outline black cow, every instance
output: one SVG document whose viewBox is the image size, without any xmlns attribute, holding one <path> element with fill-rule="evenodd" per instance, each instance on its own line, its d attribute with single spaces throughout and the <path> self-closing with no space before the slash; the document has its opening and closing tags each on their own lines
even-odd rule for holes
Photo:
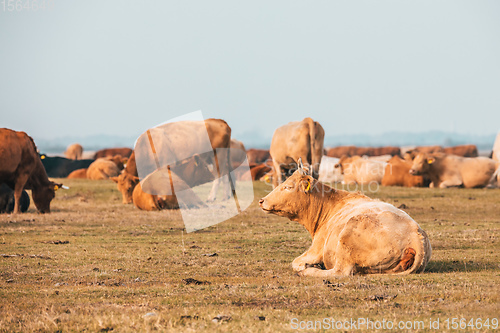
<svg viewBox="0 0 500 333">
<path fill-rule="evenodd" d="M 40 156 L 43 165 L 46 171 L 48 177 L 60 178 L 64 178 L 68 176 L 71 172 L 78 169 L 87 168 L 95 160 L 91 159 L 73 160 L 61 157 L 51 157 L 41 154 Z"/>
<path fill-rule="evenodd" d="M 14 197 L 14 191 L 10 187 L 3 183 L 0 186 L 0 213 L 11 213 L 14 209 L 15 200 Z M 25 212 L 28 210 L 30 203 L 30 198 L 27 192 L 23 189 L 21 196 L 20 204 L 21 212 Z"/>
</svg>

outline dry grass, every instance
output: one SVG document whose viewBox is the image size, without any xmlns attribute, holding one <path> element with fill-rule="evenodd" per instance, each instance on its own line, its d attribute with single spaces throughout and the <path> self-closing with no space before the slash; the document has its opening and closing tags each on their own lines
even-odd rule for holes
<svg viewBox="0 0 500 333">
<path fill-rule="evenodd" d="M 120 331 L 180 331 L 263 332 L 292 331 L 291 320 L 296 317 L 299 321 L 332 319 L 341 320 L 364 317 L 371 320 L 422 321 L 427 325 L 419 331 L 451 331 L 442 324 L 446 318 L 484 319 L 498 317 L 499 312 L 500 258 L 500 190 L 381 188 L 378 192 L 368 194 L 398 206 L 405 204 L 405 210 L 428 232 L 433 248 L 433 257 L 424 274 L 401 277 L 352 277 L 326 283 L 320 279 L 298 277 L 291 271 L 290 262 L 310 246 L 310 236 L 300 225 L 282 218 L 263 214 L 254 202 L 243 214 L 217 225 L 194 233 L 184 233 L 180 213 L 175 211 L 143 212 L 123 203 L 112 181 L 63 180 L 72 189 L 58 192 L 50 214 L 38 215 L 32 206 L 26 215 L 0 215 L 0 331 L 62 331 Z M 255 183 L 255 198 L 263 197 L 268 189 L 263 183 Z M 440 330 L 428 328 L 430 318 L 441 320 Z M 487 331 L 468 328 L 462 331 Z"/>
</svg>

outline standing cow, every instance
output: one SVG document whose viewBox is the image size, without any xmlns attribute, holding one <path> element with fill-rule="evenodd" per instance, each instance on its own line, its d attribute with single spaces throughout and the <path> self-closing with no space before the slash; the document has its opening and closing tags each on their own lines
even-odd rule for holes
<svg viewBox="0 0 500 333">
<path fill-rule="evenodd" d="M 325 133 L 323 127 L 318 123 L 307 117 L 301 121 L 291 122 L 276 129 L 273 135 L 270 149 L 270 153 L 273 163 L 275 169 L 276 177 L 273 177 L 273 187 L 277 186 L 286 178 L 286 174 L 291 170 L 297 169 L 296 165 L 299 158 L 311 168 L 313 177 L 317 179 L 319 175 L 319 168 L 323 152 L 324 137 Z"/>
<path fill-rule="evenodd" d="M 78 160 L 82 158 L 83 151 L 83 147 L 80 144 L 76 143 L 74 144 L 69 145 L 64 153 L 65 157 L 68 159 L 74 160 Z"/>
<path fill-rule="evenodd" d="M 43 166 L 35 144 L 32 138 L 23 132 L 17 132 L 3 127 L 0 131 L 0 183 L 4 183 L 14 189 L 14 196 L 15 200 L 14 213 L 21 213 L 21 207 L 20 202 L 23 189 L 31 189 L 34 203 L 40 213 L 46 213 L 50 212 L 50 203 L 55 196 L 55 191 L 64 186 L 61 184 L 57 184 L 49 180 L 46 172 Z"/>
</svg>

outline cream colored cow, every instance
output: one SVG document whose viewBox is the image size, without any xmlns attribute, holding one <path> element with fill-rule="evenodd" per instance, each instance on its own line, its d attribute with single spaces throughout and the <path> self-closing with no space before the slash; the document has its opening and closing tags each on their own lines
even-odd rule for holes
<svg viewBox="0 0 500 333">
<path fill-rule="evenodd" d="M 466 188 L 485 187 L 489 185 L 493 179 L 495 171 L 497 168 L 495 161 L 486 157 L 481 157 L 469 158 L 452 155 L 448 155 L 440 153 L 429 154 L 425 153 L 418 153 L 414 159 L 412 167 L 409 172 L 413 175 L 421 175 L 429 177 L 434 187 L 445 188 L 462 186 Z"/>
<path fill-rule="evenodd" d="M 383 157 L 365 157 L 355 156 L 351 157 L 343 156 L 335 167 L 340 169 L 344 178 L 343 183 L 348 184 L 380 184 L 384 175 L 385 170 L 389 156 L 384 155 Z"/>
<path fill-rule="evenodd" d="M 283 183 L 260 201 L 260 206 L 265 212 L 283 216 L 300 223 L 308 230 L 312 238 L 312 245 L 307 251 L 292 262 L 292 269 L 303 276 L 311 276 L 328 278 L 348 276 L 358 274 L 406 274 L 423 272 L 431 256 L 431 246 L 427 235 L 407 213 L 389 204 L 368 197 L 362 194 L 333 189 L 309 176 L 303 168 L 299 167 L 297 171 Z M 324 266 L 324 269 L 311 266 Z"/>
</svg>

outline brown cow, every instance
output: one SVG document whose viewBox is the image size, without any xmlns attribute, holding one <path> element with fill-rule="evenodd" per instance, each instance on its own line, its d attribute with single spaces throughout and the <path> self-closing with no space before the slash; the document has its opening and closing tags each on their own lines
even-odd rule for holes
<svg viewBox="0 0 500 333">
<path fill-rule="evenodd" d="M 106 157 L 112 157 L 116 155 L 121 155 L 122 157 L 129 158 L 133 151 L 131 148 L 106 148 L 100 150 L 96 152 L 93 158 L 96 159 Z"/>
<path fill-rule="evenodd" d="M 231 129 L 225 121 L 220 119 L 209 119 L 202 121 L 180 121 L 168 123 L 155 127 L 142 134 L 136 141 L 135 154 L 139 177 L 144 178 L 158 168 L 173 164 L 179 161 L 184 161 L 197 154 L 203 159 L 207 165 L 213 165 L 213 177 L 203 180 L 208 182 L 214 179 L 213 185 L 208 197 L 208 201 L 214 201 L 221 181 L 225 183 L 223 199 L 229 199 L 231 195 L 230 188 L 233 183 L 228 181 L 230 165 L 230 156 L 229 152 L 231 136 Z M 142 182 L 143 189 L 147 192 L 147 184 Z M 176 172 L 185 181 L 189 181 Z M 153 143 L 155 154 L 150 143 Z"/>
<path fill-rule="evenodd" d="M 187 203 L 187 208 L 197 208 L 206 206 L 184 181 L 173 172 L 168 172 L 168 168 L 167 170 L 157 170 L 157 172 L 150 174 L 145 180 L 149 177 L 156 177 L 155 181 L 153 181 L 156 191 L 152 192 L 162 192 L 165 188 L 174 189 L 173 194 L 167 195 L 159 195 L 147 193 L 143 191 L 140 182 L 136 185 L 133 191 L 133 202 L 135 207 L 142 210 L 151 211 L 169 209 L 179 209 L 179 203 L 176 193 L 183 192 L 183 203 Z"/>
<path fill-rule="evenodd" d="M 67 177 L 69 179 L 86 179 L 87 177 L 87 168 L 83 168 L 72 171 Z"/>
<path fill-rule="evenodd" d="M 93 180 L 102 180 L 107 179 L 118 176 L 120 174 L 120 170 L 114 161 L 107 158 L 98 158 L 88 167 L 87 172 L 87 178 Z"/>
<path fill-rule="evenodd" d="M 272 170 L 272 168 L 263 162 L 262 164 L 255 164 L 249 165 L 250 169 L 241 176 L 241 180 L 246 181 L 254 180 L 258 180 L 260 179 Z"/>
<path fill-rule="evenodd" d="M 393 156 L 388 162 L 381 183 L 382 186 L 393 186 L 416 187 L 420 187 L 424 186 L 424 180 L 423 176 L 418 176 L 410 174 L 409 172 L 413 164 L 403 159 L 398 156 Z"/>
<path fill-rule="evenodd" d="M 80 144 L 76 143 L 68 146 L 64 154 L 66 158 L 74 160 L 78 160 L 82 158 L 83 151 L 83 147 Z"/>
<path fill-rule="evenodd" d="M 445 188 L 452 187 L 463 187 L 467 188 L 484 187 L 488 186 L 496 170 L 496 163 L 492 159 L 484 157 L 469 158 L 452 155 L 448 155 L 441 153 L 430 154 L 420 153 L 414 158 L 410 173 L 414 175 L 424 175 L 430 178 L 433 187 Z"/>
<path fill-rule="evenodd" d="M 445 147 L 443 150 L 444 153 L 447 154 L 465 157 L 478 157 L 478 150 L 476 145 L 468 144 L 470 145 L 462 145 L 450 147 Z"/>
<path fill-rule="evenodd" d="M 17 132 L 3 127 L 0 131 L 0 183 L 4 183 L 14 189 L 14 199 L 15 197 L 14 213 L 21 213 L 20 201 L 23 189 L 31 189 L 34 203 L 40 213 L 50 213 L 50 204 L 55 195 L 55 191 L 64 186 L 61 184 L 56 184 L 48 179 L 47 174 L 39 156 L 33 139 L 23 132 Z"/>
<path fill-rule="evenodd" d="M 123 203 L 128 204 L 133 202 L 133 192 L 135 187 L 139 181 L 135 158 L 135 153 L 133 152 L 130 157 L 127 163 L 125 168 L 119 176 L 109 178 L 117 183 L 117 188 L 122 194 Z"/>
<path fill-rule="evenodd" d="M 270 150 L 260 149 L 256 149 L 252 148 L 252 149 L 247 150 L 248 163 L 251 165 L 252 164 L 260 164 L 264 163 L 271 158 L 269 151 Z"/>
<path fill-rule="evenodd" d="M 209 169 L 204 159 L 202 159 L 198 154 L 192 157 L 175 165 L 172 165 L 171 169 L 175 175 L 182 179 L 185 179 L 185 183 L 192 187 L 214 180 L 214 175 Z M 126 167 L 119 176 L 109 178 L 117 183 L 118 190 L 122 193 L 123 204 L 133 203 L 133 193 L 135 188 L 139 181 L 135 159 L 135 154 L 132 154 L 128 162 Z M 139 191 L 143 192 L 142 189 Z"/>
<path fill-rule="evenodd" d="M 302 276 L 329 278 L 341 277 L 359 274 L 394 274 L 403 275 L 423 272 L 431 256 L 431 246 L 426 233 L 408 214 L 392 205 L 368 197 L 358 192 L 354 193 L 332 188 L 314 179 L 299 164 L 299 169 L 283 183 L 258 202 L 265 212 L 288 218 L 301 224 L 308 230 L 312 238 L 312 244 L 308 250 L 292 262 L 292 268 Z M 323 265 L 324 269 L 314 267 Z"/>
<path fill-rule="evenodd" d="M 363 156 L 378 156 L 387 155 L 396 156 L 401 154 L 401 148 L 392 146 L 376 147 L 367 147 L 345 146 L 339 146 L 332 148 L 328 149 L 326 155 L 329 157 L 335 157 L 340 158 L 343 156 L 351 157 L 356 155 Z"/>
<path fill-rule="evenodd" d="M 301 121 L 291 122 L 276 129 L 271 142 L 270 153 L 273 160 L 273 164 L 277 177 L 273 177 L 273 186 L 275 187 L 282 182 L 290 169 L 296 169 L 296 163 L 300 157 L 312 170 L 313 176 L 317 179 L 319 175 L 319 168 L 323 152 L 324 137 L 325 133 L 323 127 L 318 123 L 307 117 Z"/>
</svg>

